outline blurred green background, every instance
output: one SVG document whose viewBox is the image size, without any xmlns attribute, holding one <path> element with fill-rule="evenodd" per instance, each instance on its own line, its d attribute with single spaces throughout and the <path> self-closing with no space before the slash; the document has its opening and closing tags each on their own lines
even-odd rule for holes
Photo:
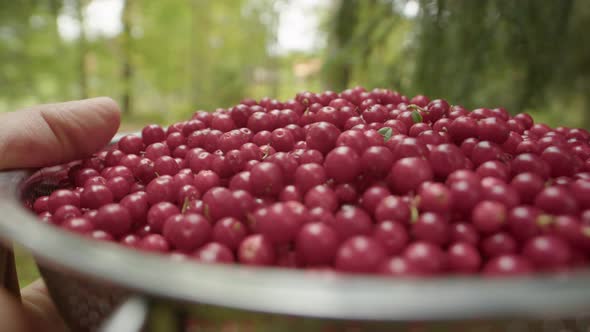
<svg viewBox="0 0 590 332">
<path fill-rule="evenodd" d="M 532 112 L 538 122 L 590 128 L 590 7 L 586 0 L 192 0 L 1 0 L 0 5 L 0 111 L 9 111 L 35 104 L 106 95 L 116 98 L 123 110 L 123 130 L 133 130 L 149 122 L 168 123 L 185 118 L 198 109 L 212 110 L 238 103 L 243 97 L 288 99 L 301 90 L 339 90 L 356 85 L 392 88 L 411 96 L 419 93 L 442 98 L 470 108 L 503 106 L 513 113 L 524 111 Z M 25 255 L 18 252 L 23 283 L 36 275 Z"/>
</svg>

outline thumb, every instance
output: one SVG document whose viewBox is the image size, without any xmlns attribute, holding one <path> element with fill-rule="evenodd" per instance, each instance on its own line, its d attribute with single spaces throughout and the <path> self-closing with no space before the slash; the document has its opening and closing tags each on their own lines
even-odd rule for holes
<svg viewBox="0 0 590 332">
<path fill-rule="evenodd" d="M 111 98 L 101 97 L 91 99 L 55 104 L 40 105 L 16 112 L 0 114 L 0 169 L 38 167 L 61 163 L 89 156 L 107 144 L 117 131 L 120 123 L 120 113 L 117 105 Z"/>
</svg>

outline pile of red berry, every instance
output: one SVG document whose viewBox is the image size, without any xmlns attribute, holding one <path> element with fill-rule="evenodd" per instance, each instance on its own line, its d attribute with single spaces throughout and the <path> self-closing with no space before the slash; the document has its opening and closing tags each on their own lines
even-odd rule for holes
<svg viewBox="0 0 590 332">
<path fill-rule="evenodd" d="M 248 99 L 231 108 L 196 112 L 192 119 L 163 128 L 155 124 L 143 128 L 141 136 L 126 135 L 118 143 L 70 168 L 68 186 L 36 200 L 33 208 L 42 220 L 79 234 L 149 252 L 168 253 L 174 258 L 213 263 L 233 263 L 404 276 L 426 276 L 449 274 L 521 275 L 536 272 L 562 272 L 587 265 L 590 253 L 590 134 L 584 130 L 535 124 L 527 113 L 511 116 L 506 110 L 481 108 L 470 111 L 441 99 L 431 101 L 421 94 L 410 99 L 392 90 L 354 88 L 342 92 L 302 93 L 285 102 L 264 98 L 259 101 Z"/>
</svg>

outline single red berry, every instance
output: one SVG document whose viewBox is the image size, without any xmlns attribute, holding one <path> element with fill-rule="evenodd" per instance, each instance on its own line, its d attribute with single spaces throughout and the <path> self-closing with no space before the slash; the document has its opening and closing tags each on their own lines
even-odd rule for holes
<svg viewBox="0 0 590 332">
<path fill-rule="evenodd" d="M 272 265 L 276 259 L 276 254 L 273 246 L 262 234 L 255 234 L 247 237 L 242 241 L 238 249 L 238 259 L 240 263 L 247 265 L 258 265 L 256 266 Z"/>
<path fill-rule="evenodd" d="M 410 264 L 423 274 L 428 275 L 434 275 L 442 272 L 446 263 L 445 262 L 445 253 L 437 246 L 428 242 L 416 241 L 406 247 L 403 253 L 403 256 L 407 261 Z"/>
<path fill-rule="evenodd" d="M 114 237 L 119 237 L 127 233 L 131 228 L 133 222 L 127 209 L 119 204 L 111 203 L 103 206 L 98 209 L 94 222 L 95 228 L 109 233 Z"/>
<path fill-rule="evenodd" d="M 385 251 L 377 241 L 367 236 L 358 235 L 350 238 L 343 243 L 338 250 L 335 260 L 335 268 L 341 271 L 351 273 L 375 273 L 386 258 Z"/>
<path fill-rule="evenodd" d="M 339 245 L 339 241 L 337 233 L 329 226 L 320 222 L 307 223 L 302 227 L 297 236 L 295 242 L 297 255 L 300 257 L 304 264 L 311 266 L 331 265 L 332 264 Z"/>
<path fill-rule="evenodd" d="M 482 261 L 481 257 L 477 249 L 473 244 L 462 242 L 456 242 L 449 246 L 447 255 L 448 265 L 451 271 L 456 272 L 454 273 L 469 274 L 476 273 L 480 268 Z"/>
<path fill-rule="evenodd" d="M 162 233 L 171 245 L 177 249 L 186 252 L 190 252 L 200 247 L 210 239 L 212 228 L 209 222 L 202 215 L 191 213 L 182 215 L 182 214 L 173 215 L 167 218 L 163 226 L 163 231 Z"/>
<path fill-rule="evenodd" d="M 487 233 L 487 234 L 496 232 L 502 229 L 506 222 L 507 214 L 506 207 L 501 203 L 494 201 L 482 201 L 474 207 L 472 214 L 472 220 L 473 224 L 477 230 L 483 233 Z"/>
<path fill-rule="evenodd" d="M 222 244 L 215 242 L 210 242 L 201 247 L 193 256 L 195 258 L 202 263 L 228 264 L 234 263 L 235 258 L 232 252 L 229 248 Z"/>
</svg>

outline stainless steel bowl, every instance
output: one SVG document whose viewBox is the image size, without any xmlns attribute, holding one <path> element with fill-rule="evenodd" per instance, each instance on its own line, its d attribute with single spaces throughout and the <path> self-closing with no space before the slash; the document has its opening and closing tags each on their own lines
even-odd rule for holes
<svg viewBox="0 0 590 332">
<path fill-rule="evenodd" d="M 566 275 L 503 279 L 485 279 L 476 277 L 409 280 L 361 276 L 312 274 L 304 271 L 236 266 L 203 265 L 198 263 L 174 261 L 164 256 L 143 253 L 112 244 L 93 241 L 65 232 L 41 222 L 23 206 L 22 200 L 31 200 L 66 173 L 67 167 L 55 167 L 35 172 L 15 171 L 0 173 L 0 236 L 5 243 L 18 243 L 34 255 L 51 294 L 70 327 L 76 331 L 89 331 L 101 328 L 111 331 L 130 331 L 139 329 L 168 331 L 174 330 L 217 331 L 227 327 L 229 331 L 367 331 L 419 330 L 462 331 L 538 331 L 545 325 L 551 331 L 587 331 L 590 311 L 590 273 L 586 270 Z"/>
</svg>

